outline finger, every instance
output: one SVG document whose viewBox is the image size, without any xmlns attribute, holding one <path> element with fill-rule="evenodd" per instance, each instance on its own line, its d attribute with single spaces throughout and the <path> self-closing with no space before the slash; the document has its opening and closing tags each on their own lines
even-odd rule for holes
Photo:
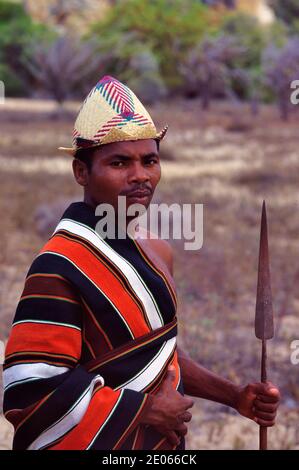
<svg viewBox="0 0 299 470">
<path fill-rule="evenodd" d="M 179 423 L 186 422 L 190 422 L 192 418 L 192 414 L 189 412 L 187 411 L 183 413 L 177 417 Z"/>
<path fill-rule="evenodd" d="M 185 408 L 186 410 L 192 407 L 193 407 L 194 403 L 194 401 L 193 400 L 189 398 L 185 398 Z"/>
<path fill-rule="evenodd" d="M 270 382 L 265 382 L 267 383 L 253 383 L 249 384 L 251 391 L 257 395 L 270 395 L 276 397 L 280 397 L 280 393 L 277 387 Z"/>
<path fill-rule="evenodd" d="M 257 410 L 255 410 L 254 413 L 255 417 L 259 419 L 262 419 L 266 421 L 275 421 L 276 413 L 270 413 L 264 412 Z"/>
<path fill-rule="evenodd" d="M 256 400 L 262 401 L 264 403 L 279 403 L 279 396 L 270 394 L 258 394 L 256 398 L 258 399 Z"/>
<path fill-rule="evenodd" d="M 188 430 L 187 426 L 185 424 L 181 424 L 179 425 L 175 428 L 176 434 L 177 432 L 180 436 L 184 437 L 187 434 Z"/>
<path fill-rule="evenodd" d="M 278 388 L 272 385 L 266 384 L 265 392 L 261 392 L 262 396 L 264 393 L 265 395 L 274 397 L 278 399 L 280 399 L 280 393 Z"/>
<path fill-rule="evenodd" d="M 260 400 L 256 399 L 253 401 L 254 406 L 253 408 L 257 409 L 257 410 L 271 413 L 276 411 L 278 406 L 278 403 L 265 403 Z"/>
<path fill-rule="evenodd" d="M 171 445 L 177 445 L 179 444 L 181 439 L 180 438 L 174 431 L 169 431 L 166 436 L 168 441 L 169 441 Z"/>
<path fill-rule="evenodd" d="M 277 386 L 271 382 L 269 381 L 267 381 L 266 384 L 267 385 L 269 389 L 275 389 L 279 391 Z"/>
<path fill-rule="evenodd" d="M 254 421 L 258 424 L 264 427 L 271 427 L 275 425 L 275 420 L 269 421 L 258 418 L 255 418 Z"/>
<path fill-rule="evenodd" d="M 263 395 L 270 396 L 274 398 L 279 399 L 280 397 L 280 393 L 277 387 L 276 387 L 271 384 L 271 385 L 268 383 L 259 383 L 261 384 L 257 384 L 256 391 L 257 391 L 257 395 Z"/>
</svg>

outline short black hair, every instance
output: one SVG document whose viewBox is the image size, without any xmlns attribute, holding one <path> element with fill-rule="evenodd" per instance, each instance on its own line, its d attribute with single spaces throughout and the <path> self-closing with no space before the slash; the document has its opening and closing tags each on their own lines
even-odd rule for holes
<svg viewBox="0 0 299 470">
<path fill-rule="evenodd" d="M 95 151 L 99 149 L 99 145 L 94 147 L 81 148 L 77 150 L 76 151 L 74 157 L 75 158 L 85 163 L 87 167 L 89 174 L 92 170 L 93 156 L 95 152 Z M 159 139 L 155 139 L 157 145 L 157 149 L 159 153 L 160 142 Z"/>
<path fill-rule="evenodd" d="M 97 145 L 96 147 L 82 148 L 78 149 L 75 153 L 74 158 L 79 160 L 85 163 L 87 167 L 89 173 L 91 172 L 93 160 L 93 156 L 95 152 L 99 147 Z"/>
</svg>

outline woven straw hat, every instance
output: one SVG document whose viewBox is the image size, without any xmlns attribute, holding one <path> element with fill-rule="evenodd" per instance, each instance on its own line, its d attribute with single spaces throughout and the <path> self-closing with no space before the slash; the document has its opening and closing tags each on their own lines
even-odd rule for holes
<svg viewBox="0 0 299 470">
<path fill-rule="evenodd" d="M 169 126 L 165 126 L 162 131 L 158 133 L 151 117 L 135 94 L 127 87 L 127 86 L 110 76 L 104 76 L 90 92 L 84 101 L 79 111 L 75 124 L 73 132 L 72 148 L 62 147 L 58 149 L 65 152 L 73 156 L 78 149 L 94 147 L 114 142 L 132 140 L 151 139 L 162 140 Z"/>
</svg>

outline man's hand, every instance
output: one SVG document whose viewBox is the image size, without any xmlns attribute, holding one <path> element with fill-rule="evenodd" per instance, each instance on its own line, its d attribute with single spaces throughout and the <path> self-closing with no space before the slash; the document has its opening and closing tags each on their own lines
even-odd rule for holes
<svg viewBox="0 0 299 470">
<path fill-rule="evenodd" d="M 151 396 L 151 405 L 145 416 L 143 416 L 142 422 L 153 426 L 161 433 L 166 436 L 171 445 L 178 445 L 182 436 L 187 435 L 187 427 L 185 423 L 190 421 L 192 417 L 191 413 L 187 410 L 193 406 L 194 402 L 191 398 L 183 396 L 172 386 L 175 379 L 175 371 L 174 366 L 169 366 L 166 376 L 158 393 Z"/>
<path fill-rule="evenodd" d="M 253 420 L 260 425 L 269 427 L 275 425 L 276 414 L 280 399 L 280 393 L 277 387 L 268 381 L 267 383 L 252 383 L 240 389 L 237 397 L 236 408 L 240 414 Z"/>
</svg>

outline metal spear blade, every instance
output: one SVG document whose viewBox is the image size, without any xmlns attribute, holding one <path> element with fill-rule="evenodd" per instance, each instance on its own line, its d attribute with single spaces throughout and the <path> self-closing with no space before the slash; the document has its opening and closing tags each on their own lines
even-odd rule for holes
<svg viewBox="0 0 299 470">
<path fill-rule="evenodd" d="M 255 322 L 255 333 L 256 337 L 262 340 L 271 339 L 274 335 L 272 300 L 271 283 L 270 276 L 269 259 L 268 244 L 267 221 L 265 200 L 263 201 L 261 223 L 260 242 L 257 289 L 256 307 Z"/>
</svg>

